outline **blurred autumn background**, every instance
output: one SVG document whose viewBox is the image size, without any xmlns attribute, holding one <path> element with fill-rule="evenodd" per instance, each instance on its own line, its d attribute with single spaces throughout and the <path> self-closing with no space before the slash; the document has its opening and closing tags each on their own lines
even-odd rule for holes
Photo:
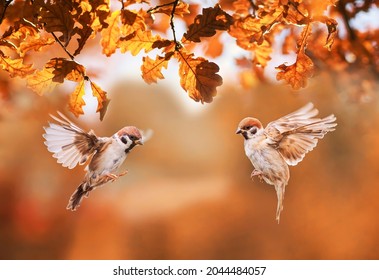
<svg viewBox="0 0 379 280">
<path fill-rule="evenodd" d="M 379 197 L 378 64 L 378 1 L 234 1 L 191 1 L 158 2 L 124 1 L 1 1 L 0 80 L 0 259 L 379 259 L 379 253 Z M 245 116 L 255 116 L 265 124 L 295 110 L 310 101 L 319 109 L 321 117 L 335 113 L 338 125 L 336 131 L 328 134 L 300 164 L 290 168 L 291 176 L 286 192 L 280 224 L 275 221 L 276 195 L 273 187 L 249 177 L 253 167 L 244 154 L 242 137 L 235 135 L 237 124 Z M 115 182 L 94 190 L 76 212 L 65 210 L 68 199 L 84 176 L 83 166 L 68 170 L 57 163 L 43 144 L 43 128 L 59 109 L 81 127 L 94 130 L 98 136 L 109 136 L 126 124 L 154 130 L 153 138 L 143 146 L 134 149 L 122 167 L 128 174 Z M 136 22 L 142 31 L 161 34 L 146 46 L 138 47 Z M 109 18 L 117 18 L 121 14 L 119 32 L 105 44 L 104 37 L 110 31 Z M 57 15 L 57 11 L 67 9 L 73 15 L 72 26 Z M 197 14 L 213 15 L 219 25 L 206 24 Z M 160 67 L 155 73 L 146 70 L 153 56 Z M 144 21 L 129 21 L 132 14 Z M 128 5 L 143 5 L 138 11 Z M 123 45 L 133 38 L 132 47 Z M 159 50 L 149 58 L 145 53 Z M 156 17 L 152 16 L 151 7 L 155 7 Z M 129 27 L 134 33 L 126 34 Z M 73 4 L 69 8 L 63 2 Z"/>
</svg>

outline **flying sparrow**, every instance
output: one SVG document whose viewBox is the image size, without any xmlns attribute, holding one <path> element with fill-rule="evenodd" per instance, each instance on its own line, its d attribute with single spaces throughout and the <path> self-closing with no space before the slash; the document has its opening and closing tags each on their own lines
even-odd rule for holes
<svg viewBox="0 0 379 280">
<path fill-rule="evenodd" d="M 143 142 L 147 140 L 139 129 L 133 126 L 127 126 L 121 129 L 110 137 L 97 137 L 93 131 L 86 132 L 72 122 L 65 116 L 58 111 L 60 118 L 52 115 L 50 116 L 59 123 L 49 123 L 49 127 L 43 127 L 46 133 L 42 136 L 47 140 L 44 143 L 49 151 L 53 153 L 53 157 L 57 158 L 57 162 L 70 169 L 74 168 L 77 164 L 82 165 L 89 162 L 85 169 L 86 173 L 83 181 L 72 195 L 69 201 L 67 208 L 73 211 L 78 208 L 83 197 L 88 197 L 90 191 L 110 181 L 113 181 L 127 173 L 126 171 L 117 175 L 115 173 L 124 161 L 131 150 L 138 145 L 143 145 Z"/>
<path fill-rule="evenodd" d="M 283 209 L 283 203 L 285 188 L 289 180 L 290 176 L 288 165 L 295 166 L 303 159 L 306 153 L 312 150 L 317 145 L 318 139 L 322 139 L 327 132 L 334 131 L 337 124 L 335 123 L 336 119 L 335 115 L 330 115 L 322 119 L 314 117 L 318 114 L 318 110 L 314 107 L 312 103 L 309 103 L 298 110 L 270 123 L 264 128 L 258 119 L 250 117 L 244 118 L 239 124 L 236 133 L 241 134 L 244 138 L 244 145 L 245 153 L 252 163 L 254 167 L 251 177 L 257 176 L 268 184 L 275 186 L 278 201 L 276 215 L 276 219 L 279 224 L 280 214 Z"/>
</svg>

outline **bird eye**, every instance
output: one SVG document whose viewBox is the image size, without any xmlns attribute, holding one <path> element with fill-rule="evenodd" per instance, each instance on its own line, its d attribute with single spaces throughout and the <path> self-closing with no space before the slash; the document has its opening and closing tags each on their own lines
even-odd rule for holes
<svg viewBox="0 0 379 280">
<path fill-rule="evenodd" d="M 131 134 L 130 138 L 133 142 L 134 141 L 136 140 L 136 136 L 132 135 Z"/>
<path fill-rule="evenodd" d="M 253 134 L 256 134 L 257 130 L 258 130 L 257 127 L 252 127 L 250 131 L 252 135 Z"/>
<path fill-rule="evenodd" d="M 251 126 L 246 126 L 245 125 L 244 130 L 249 130 L 253 127 Z"/>
<path fill-rule="evenodd" d="M 121 141 L 125 144 L 127 144 L 127 140 L 123 135 L 121 138 Z"/>
</svg>

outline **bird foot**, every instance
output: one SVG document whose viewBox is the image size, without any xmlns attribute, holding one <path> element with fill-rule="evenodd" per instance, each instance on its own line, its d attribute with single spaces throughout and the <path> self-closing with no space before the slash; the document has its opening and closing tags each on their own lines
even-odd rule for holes
<svg viewBox="0 0 379 280">
<path fill-rule="evenodd" d="M 110 173 L 105 175 L 105 176 L 107 179 L 107 181 L 111 181 L 113 182 L 120 177 L 121 177 L 127 174 L 128 172 L 127 170 L 123 172 L 117 175 L 117 174 Z"/>
<path fill-rule="evenodd" d="M 254 182 L 254 176 L 258 176 L 258 177 L 261 182 L 263 181 L 263 176 L 262 178 L 263 173 L 260 171 L 256 169 L 254 169 L 251 174 L 251 178 Z"/>
</svg>

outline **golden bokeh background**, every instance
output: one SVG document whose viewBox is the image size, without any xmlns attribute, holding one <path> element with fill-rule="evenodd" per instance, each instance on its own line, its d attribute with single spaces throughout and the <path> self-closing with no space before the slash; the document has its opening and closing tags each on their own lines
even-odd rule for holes
<svg viewBox="0 0 379 280">
<path fill-rule="evenodd" d="M 18 86 L 11 103 L 3 105 L 0 124 L 0 259 L 379 259 L 379 253 L 379 186 L 379 132 L 378 103 L 375 97 L 368 103 L 352 103 L 332 86 L 327 74 L 313 78 L 307 89 L 295 94 L 288 87 L 279 85 L 258 85 L 250 92 L 226 82 L 213 102 L 191 111 L 176 99 L 175 95 L 182 94 L 165 85 L 146 85 L 141 81 L 121 81 L 108 90 L 112 101 L 103 122 L 90 118 L 75 119 L 66 109 L 67 96 L 58 92 L 45 97 L 36 96 Z M 273 187 L 259 181 L 250 181 L 251 164 L 244 154 L 242 137 L 235 134 L 237 124 L 245 116 L 255 116 L 265 124 L 304 105 L 311 100 L 320 111 L 320 117 L 333 113 L 337 116 L 338 128 L 319 142 L 317 148 L 308 154 L 300 164 L 290 168 L 291 176 L 286 192 L 280 224 L 275 221 L 276 195 Z M 70 196 L 84 176 L 83 166 L 70 170 L 59 165 L 43 144 L 43 128 L 56 110 L 63 111 L 77 123 L 88 130 L 92 128 L 100 136 L 109 136 L 125 125 L 134 125 L 143 129 L 154 129 L 152 140 L 132 151 L 121 170 L 128 169 L 129 173 L 115 182 L 94 190 L 75 213 L 65 209 Z"/>
</svg>

